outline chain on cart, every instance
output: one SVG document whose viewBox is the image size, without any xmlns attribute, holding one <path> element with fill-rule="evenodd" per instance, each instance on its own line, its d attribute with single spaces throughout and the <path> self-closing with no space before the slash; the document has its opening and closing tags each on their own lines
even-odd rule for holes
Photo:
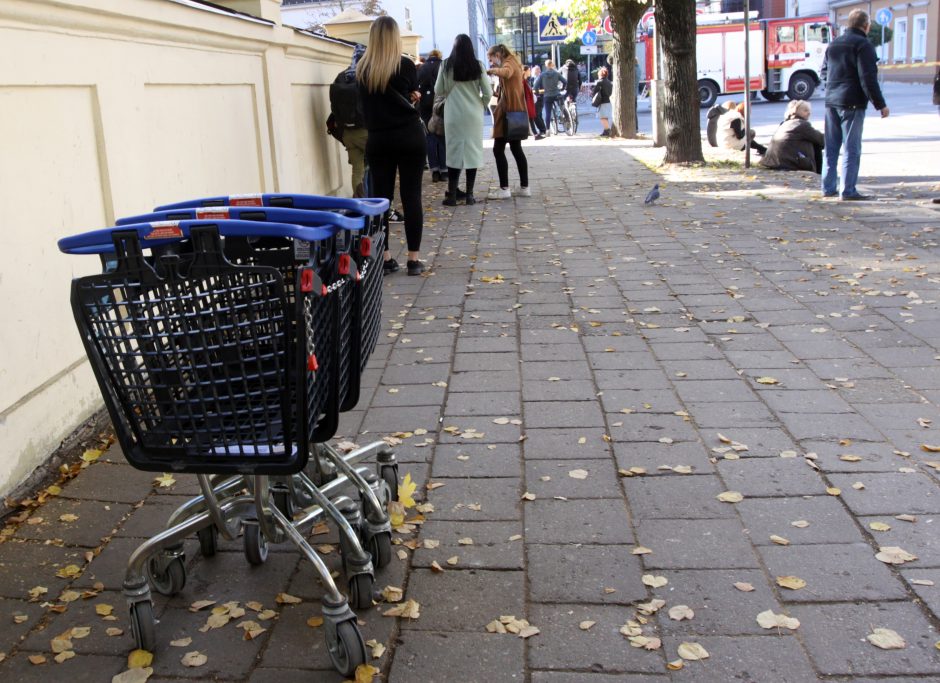
<svg viewBox="0 0 940 683">
<path fill-rule="evenodd" d="M 384 199 L 347 199 L 321 196 L 264 194 L 214 197 L 158 207 L 154 212 L 118 220 L 117 226 L 60 239 L 63 253 L 100 255 L 102 273 L 73 279 L 71 297 L 74 316 L 124 455 L 132 466 L 147 471 L 196 474 L 202 493 L 174 510 L 164 530 L 138 547 L 129 557 L 123 585 L 137 647 L 153 651 L 157 639 L 151 589 L 168 596 L 181 592 L 187 579 L 183 541 L 195 533 L 204 557 L 215 555 L 219 535 L 230 541 L 242 535 L 246 560 L 256 566 L 265 562 L 270 544 L 291 541 L 314 566 L 325 589 L 322 604 L 326 641 L 333 665 L 348 677 L 366 660 L 366 650 L 353 610 L 372 607 L 374 572 L 391 562 L 391 528 L 386 505 L 398 497 L 398 467 L 394 454 L 382 440 L 343 454 L 326 443 L 336 434 L 340 413 L 357 405 L 361 375 L 378 340 L 381 306 Z M 344 594 L 305 537 L 315 524 L 330 521 L 338 530 L 348 594 Z M 364 464 L 374 453 L 375 467 Z"/>
</svg>

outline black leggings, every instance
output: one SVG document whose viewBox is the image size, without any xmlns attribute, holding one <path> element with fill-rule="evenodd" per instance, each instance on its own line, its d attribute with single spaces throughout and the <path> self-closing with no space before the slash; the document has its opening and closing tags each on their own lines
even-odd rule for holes
<svg viewBox="0 0 940 683">
<path fill-rule="evenodd" d="M 371 153 L 368 158 L 372 182 L 372 190 L 375 196 L 393 200 L 396 172 L 399 180 L 399 188 L 404 218 L 404 226 L 408 251 L 419 251 L 423 232 L 423 207 L 421 197 L 422 180 L 426 158 L 425 151 L 421 149 L 420 154 L 394 155 Z M 386 237 L 386 249 L 389 249 L 389 231 L 387 218 L 385 227 Z"/>
<path fill-rule="evenodd" d="M 509 188 L 508 169 L 508 163 L 505 151 L 506 144 L 508 143 L 517 166 L 521 187 L 528 187 L 528 173 L 527 160 L 522 149 L 522 144 L 520 140 L 509 141 L 505 138 L 498 137 L 494 139 L 494 145 L 493 149 L 499 180 L 499 184 L 501 188 Z"/>
</svg>

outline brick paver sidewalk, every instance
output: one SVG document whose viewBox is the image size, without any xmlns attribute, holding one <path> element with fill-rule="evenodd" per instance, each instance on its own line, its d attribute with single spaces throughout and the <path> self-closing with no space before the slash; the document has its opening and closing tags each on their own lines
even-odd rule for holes
<svg viewBox="0 0 940 683">
<path fill-rule="evenodd" d="M 923 449 L 940 443 L 940 266 L 935 232 L 940 220 L 930 209 L 888 204 L 860 206 L 809 201 L 811 179 L 795 174 L 709 169 L 672 171 L 663 179 L 638 161 L 655 156 L 646 146 L 573 138 L 527 144 L 533 179 L 533 197 L 450 209 L 438 205 L 442 184 L 428 187 L 428 277 L 392 276 L 386 281 L 383 338 L 367 373 L 360 409 L 345 416 L 341 432 L 362 442 L 405 431 L 397 456 L 433 508 L 417 535 L 400 535 L 403 556 L 377 577 L 377 586 L 397 585 L 422 606 L 420 619 L 383 618 L 384 604 L 361 614 L 363 635 L 388 649 L 375 663 L 392 683 L 441 681 L 565 683 L 696 681 L 938 680 L 940 665 L 940 455 Z M 120 586 L 125 558 L 197 487 L 187 477 L 168 489 L 126 466 L 114 447 L 26 520 L 10 524 L 0 548 L 0 676 L 5 680 L 106 681 L 126 668 L 129 635 L 108 635 L 107 628 L 129 630 Z M 319 587 L 310 568 L 285 544 L 260 568 L 248 567 L 236 542 L 205 560 L 190 542 L 188 585 L 173 599 L 157 597 L 159 646 L 150 680 L 334 681 L 320 632 L 305 622 L 319 613 Z M 278 614 L 253 641 L 233 625 L 200 633 L 207 615 L 187 608 L 200 599 L 260 603 Z M 73 640 L 75 658 L 55 664 L 50 639 L 79 625 L 92 627 L 88 637 Z M 504 614 L 527 620 L 541 632 L 529 638 L 486 632 Z M 905 640 L 904 649 L 880 649 L 865 639 L 876 629 L 893 629 Z M 697 643 L 711 656 L 673 671 L 682 643 Z M 767 610 L 799 620 L 798 628 L 760 626 L 756 617 Z M 895 546 L 918 558 L 894 566 L 877 559 L 878 548 Z M 657 179 L 663 184 L 660 204 L 644 208 L 642 198 Z M 179 659 L 193 649 L 209 657 L 202 667 L 186 668 Z M 56 571 L 73 562 L 84 570 L 77 578 L 59 578 Z M 297 606 L 274 603 L 280 591 L 304 599 Z M 98 604 L 113 604 L 116 621 L 103 621 Z M 29 591 L 39 585 L 48 591 L 30 601 Z"/>
</svg>

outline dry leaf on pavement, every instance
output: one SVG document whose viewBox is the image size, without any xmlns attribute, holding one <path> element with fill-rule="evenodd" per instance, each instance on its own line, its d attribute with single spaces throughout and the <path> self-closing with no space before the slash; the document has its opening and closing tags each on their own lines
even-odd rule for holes
<svg viewBox="0 0 940 683">
<path fill-rule="evenodd" d="M 731 503 L 737 503 L 742 501 L 744 497 L 740 492 L 734 491 L 726 491 L 718 494 L 717 499 L 722 502 Z"/>
<path fill-rule="evenodd" d="M 145 667 L 143 668 L 133 668 L 118 674 L 112 677 L 111 683 L 145 683 L 153 673 L 152 667 Z"/>
<path fill-rule="evenodd" d="M 776 578 L 776 582 L 779 586 L 793 590 L 798 590 L 804 588 L 806 585 L 806 581 L 796 576 L 781 576 Z"/>
<path fill-rule="evenodd" d="M 383 616 L 396 617 L 400 617 L 410 619 L 418 619 L 420 616 L 420 606 L 418 602 L 412 599 L 410 599 L 402 603 L 394 606 L 383 613 Z"/>
<path fill-rule="evenodd" d="M 872 633 L 866 636 L 866 639 L 872 644 L 882 649 L 905 649 L 906 643 L 902 637 L 896 632 L 890 629 L 882 628 L 874 628 Z"/>
<path fill-rule="evenodd" d="M 663 576 L 657 576 L 650 574 L 646 574 L 642 576 L 642 583 L 653 588 L 658 588 L 668 584 L 668 579 Z"/>
<path fill-rule="evenodd" d="M 192 651 L 187 653 L 181 658 L 181 662 L 184 666 L 193 668 L 201 666 L 207 663 L 208 659 L 207 656 L 197 651 Z"/>
<path fill-rule="evenodd" d="M 683 660 L 696 661 L 705 659 L 710 656 L 703 646 L 697 643 L 691 642 L 683 642 L 678 647 L 678 654 Z"/>
<path fill-rule="evenodd" d="M 582 480 L 586 479 L 589 473 L 583 469 L 576 469 L 568 472 L 568 475 L 570 478 Z"/>
<path fill-rule="evenodd" d="M 128 654 L 128 668 L 147 668 L 153 663 L 153 654 L 148 651 L 140 649 L 135 649 Z"/>
<path fill-rule="evenodd" d="M 919 559 L 915 556 L 896 546 L 881 546 L 875 558 L 887 564 L 893 564 L 898 565 Z"/>
<path fill-rule="evenodd" d="M 782 614 L 776 614 L 771 610 L 767 610 L 757 615 L 757 621 L 760 626 L 765 629 L 778 628 L 786 628 L 791 630 L 795 630 L 800 626 L 800 622 L 796 618 L 792 618 Z"/>
<path fill-rule="evenodd" d="M 677 621 L 686 620 L 691 620 L 694 616 L 694 611 L 686 605 L 676 605 L 669 609 L 668 614 L 670 618 Z"/>
</svg>

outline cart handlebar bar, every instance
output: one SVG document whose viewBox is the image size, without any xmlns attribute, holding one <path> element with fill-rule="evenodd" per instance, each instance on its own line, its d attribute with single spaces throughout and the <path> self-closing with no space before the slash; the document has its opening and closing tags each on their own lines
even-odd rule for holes
<svg viewBox="0 0 940 683">
<path fill-rule="evenodd" d="M 307 210 L 292 208 L 266 207 L 240 207 L 220 206 L 218 207 L 198 207 L 161 211 L 122 218 L 116 221 L 116 226 L 161 221 L 204 220 L 231 219 L 295 224 L 311 227 L 333 227 L 347 230 L 358 231 L 364 229 L 366 221 L 364 216 L 349 216 L 327 211 Z"/>
<path fill-rule="evenodd" d="M 390 205 L 389 199 L 380 198 L 348 198 L 329 196 L 294 194 L 271 194 L 230 195 L 200 198 L 156 207 L 155 211 L 213 206 L 254 207 L 265 206 L 311 210 L 347 210 L 367 216 L 377 216 L 386 212 Z"/>
</svg>

